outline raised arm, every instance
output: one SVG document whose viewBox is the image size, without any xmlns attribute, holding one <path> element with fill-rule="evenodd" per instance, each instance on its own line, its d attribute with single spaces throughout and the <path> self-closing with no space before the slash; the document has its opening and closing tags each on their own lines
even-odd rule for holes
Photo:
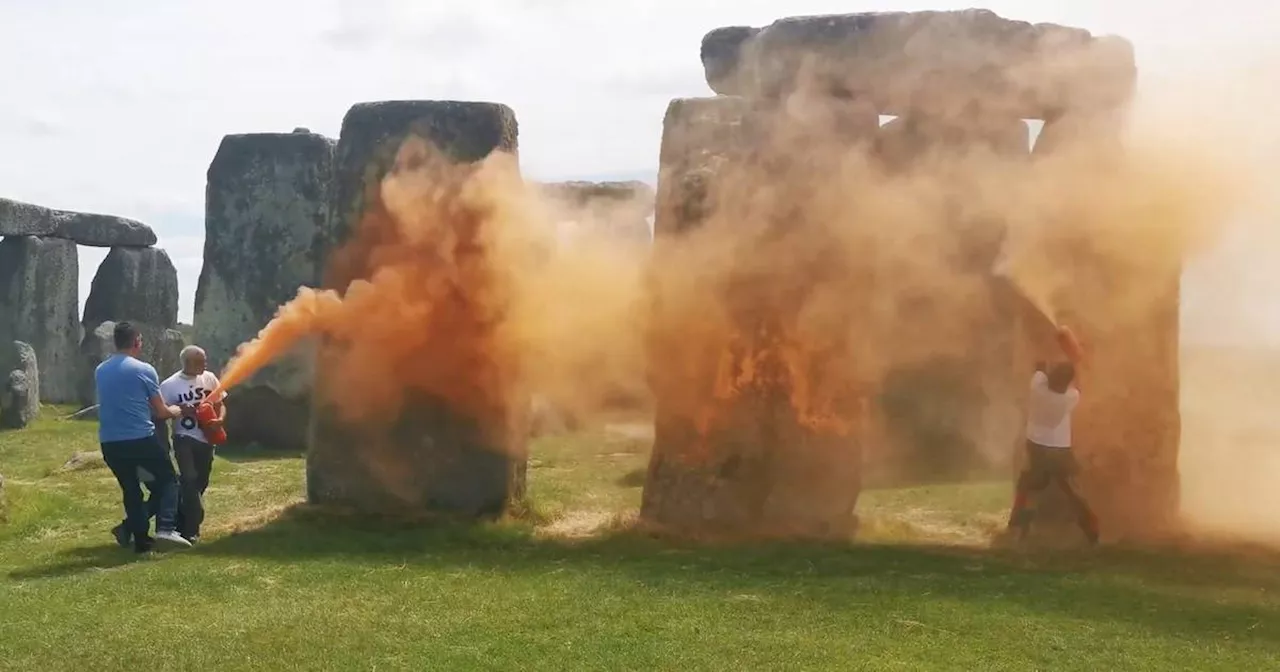
<svg viewBox="0 0 1280 672">
<path fill-rule="evenodd" d="M 1077 390 L 1081 389 L 1081 382 L 1084 366 L 1084 354 L 1082 346 L 1073 331 L 1066 325 L 1058 327 L 1057 335 L 1059 344 L 1067 357 L 1074 366 L 1074 377 L 1073 384 Z"/>
<path fill-rule="evenodd" d="M 1064 325 L 1057 328 L 1057 342 L 1071 363 L 1078 366 L 1082 363 L 1083 355 L 1083 351 L 1078 339 L 1072 330 L 1067 326 Z"/>
</svg>

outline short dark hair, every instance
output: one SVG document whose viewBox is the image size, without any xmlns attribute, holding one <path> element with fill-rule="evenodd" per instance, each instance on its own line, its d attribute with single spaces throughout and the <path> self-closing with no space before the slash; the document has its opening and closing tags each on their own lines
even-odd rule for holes
<svg viewBox="0 0 1280 672">
<path fill-rule="evenodd" d="M 1067 389 L 1074 379 L 1075 371 L 1074 365 L 1069 362 L 1059 362 L 1052 366 L 1047 373 L 1049 390 L 1059 393 L 1064 393 Z"/>
<path fill-rule="evenodd" d="M 114 344 L 117 350 L 124 350 L 132 348 L 136 342 L 140 334 L 139 330 L 127 321 L 122 321 L 115 324 L 113 332 L 113 338 Z"/>
</svg>

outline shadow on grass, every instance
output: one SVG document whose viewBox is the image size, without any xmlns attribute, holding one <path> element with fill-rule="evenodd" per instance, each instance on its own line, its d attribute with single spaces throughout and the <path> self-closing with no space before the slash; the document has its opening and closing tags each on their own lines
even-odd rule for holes
<svg viewBox="0 0 1280 672">
<path fill-rule="evenodd" d="M 616 480 L 616 484 L 625 488 L 638 488 L 644 486 L 648 472 L 647 468 L 638 468 L 628 472 Z"/>
<path fill-rule="evenodd" d="M 130 564 L 146 558 L 129 549 L 125 549 L 113 544 L 105 544 L 100 546 L 74 548 L 58 553 L 56 562 L 14 571 L 9 574 L 10 579 L 21 580 L 58 578 L 76 575 L 92 571 L 107 570 Z"/>
<path fill-rule="evenodd" d="M 335 517 L 299 506 L 266 526 L 224 537 L 200 547 L 200 555 L 253 558 L 286 564 L 343 557 L 361 565 L 391 563 L 429 570 L 465 567 L 528 575 L 566 570 L 607 575 L 626 573 L 630 581 L 670 594 L 776 592 L 810 601 L 814 606 L 838 610 L 854 604 L 909 598 L 966 602 L 981 608 L 1017 608 L 1032 614 L 1058 613 L 1081 619 L 1127 623 L 1189 639 L 1250 641 L 1280 646 L 1280 628 L 1262 625 L 1280 623 L 1280 601 L 1261 595 L 1280 590 L 1280 553 L 1243 557 L 1205 552 L 1158 553 L 1117 549 L 1042 554 L 949 547 L 779 543 L 692 545 L 626 530 L 604 537 L 573 541 L 535 538 L 528 527 L 506 524 L 469 526 L 457 523 L 414 524 Z"/>
<path fill-rule="evenodd" d="M 305 450 L 290 450 L 265 447 L 258 444 L 250 445 L 227 445 L 218 447 L 217 452 L 218 457 L 233 463 L 248 463 L 289 459 L 299 459 L 305 457 Z"/>
</svg>

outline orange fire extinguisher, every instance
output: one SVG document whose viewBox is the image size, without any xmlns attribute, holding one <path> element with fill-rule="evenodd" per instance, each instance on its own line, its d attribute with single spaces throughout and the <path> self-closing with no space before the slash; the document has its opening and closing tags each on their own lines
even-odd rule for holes
<svg viewBox="0 0 1280 672">
<path fill-rule="evenodd" d="M 202 401 L 196 407 L 196 419 L 206 437 L 209 441 L 210 445 L 219 445 L 225 442 L 227 437 L 225 430 L 221 425 L 214 425 L 210 424 L 218 419 L 218 415 L 212 404 L 206 401 Z"/>
</svg>

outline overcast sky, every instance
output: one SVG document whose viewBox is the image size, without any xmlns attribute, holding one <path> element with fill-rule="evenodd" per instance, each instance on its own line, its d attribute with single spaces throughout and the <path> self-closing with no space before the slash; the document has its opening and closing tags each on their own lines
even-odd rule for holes
<svg viewBox="0 0 1280 672">
<path fill-rule="evenodd" d="M 653 179 L 664 108 L 673 97 L 709 95 L 697 54 L 702 34 L 716 26 L 737 24 L 764 25 L 781 16 L 854 11 L 966 8 L 974 3 L 807 0 L 313 0 L 309 1 L 237 0 L 0 0 L 0 195 L 56 207 L 127 215 L 152 224 L 180 270 L 181 318 L 189 321 L 202 247 L 205 171 L 223 134 L 290 130 L 300 125 L 336 138 L 343 113 L 354 102 L 389 99 L 460 99 L 501 101 L 515 108 L 520 124 L 521 159 L 526 173 L 538 179 L 638 176 Z M 1135 44 L 1144 79 L 1170 77 L 1187 67 L 1235 58 L 1266 43 L 1280 18 L 1280 2 L 1224 0 L 1209 3 L 1184 0 L 1002 0 L 984 4 L 1006 17 L 1068 24 L 1129 37 Z M 82 300 L 104 251 L 82 251 Z"/>
</svg>

